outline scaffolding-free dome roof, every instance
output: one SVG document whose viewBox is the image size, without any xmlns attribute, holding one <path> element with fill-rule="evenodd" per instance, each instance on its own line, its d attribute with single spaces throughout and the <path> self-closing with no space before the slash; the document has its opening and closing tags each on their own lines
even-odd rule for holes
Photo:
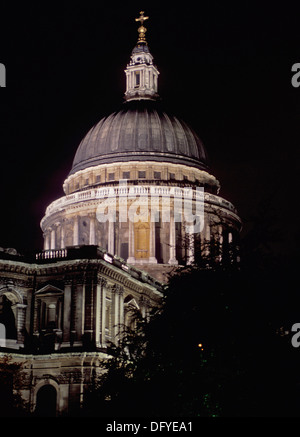
<svg viewBox="0 0 300 437">
<path fill-rule="evenodd" d="M 167 114 L 161 107 L 159 102 L 143 99 L 125 102 L 118 111 L 100 120 L 87 134 L 80 143 L 75 156 L 70 175 L 84 169 L 102 164 L 135 161 L 151 161 L 168 162 L 188 165 L 204 170 L 208 170 L 208 160 L 206 151 L 201 141 L 194 131 L 183 121 L 172 115 Z"/>
</svg>

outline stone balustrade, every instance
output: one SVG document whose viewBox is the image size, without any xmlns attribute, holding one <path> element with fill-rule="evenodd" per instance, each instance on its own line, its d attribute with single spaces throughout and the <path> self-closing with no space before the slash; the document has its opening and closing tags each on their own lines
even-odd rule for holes
<svg viewBox="0 0 300 437">
<path fill-rule="evenodd" d="M 187 187 L 162 186 L 144 185 L 134 186 L 132 185 L 121 186 L 112 186 L 85 190 L 61 197 L 53 202 L 47 207 L 44 220 L 54 213 L 72 204 L 87 200 L 97 200 L 104 199 L 109 196 L 123 197 L 139 195 L 162 196 L 177 198 L 181 198 L 186 195 L 191 188 Z M 237 214 L 235 207 L 228 201 L 216 195 L 210 193 L 204 192 L 204 201 L 206 202 L 229 210 L 235 214 Z M 192 200 L 199 200 L 196 189 L 192 189 Z"/>
</svg>

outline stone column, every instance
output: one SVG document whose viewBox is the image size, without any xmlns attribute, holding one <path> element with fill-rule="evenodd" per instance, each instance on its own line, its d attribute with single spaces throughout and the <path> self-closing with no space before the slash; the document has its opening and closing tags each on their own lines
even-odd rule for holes
<svg viewBox="0 0 300 437">
<path fill-rule="evenodd" d="M 47 230 L 44 235 L 44 249 L 45 251 L 50 249 L 50 240 L 49 231 Z"/>
<path fill-rule="evenodd" d="M 85 285 L 85 302 L 84 323 L 84 331 L 85 337 L 89 339 L 89 341 L 93 341 L 93 329 L 94 299 L 94 286 L 93 281 L 89 280 Z"/>
<path fill-rule="evenodd" d="M 78 216 L 76 216 L 75 218 L 74 216 L 73 229 L 73 245 L 76 246 L 79 244 L 79 227 Z"/>
<path fill-rule="evenodd" d="M 141 72 L 141 86 L 144 87 L 145 87 L 145 72 L 144 68 Z"/>
<path fill-rule="evenodd" d="M 82 343 L 82 336 L 84 332 L 84 323 L 85 301 L 85 285 L 83 284 L 77 284 L 76 291 L 76 297 L 75 318 L 75 330 L 76 334 L 77 344 L 81 345 Z"/>
<path fill-rule="evenodd" d="M 113 255 L 115 254 L 114 245 L 114 225 L 115 223 L 110 219 L 108 222 L 108 252 Z"/>
<path fill-rule="evenodd" d="M 51 238 L 50 249 L 52 249 L 52 250 L 56 248 L 56 232 L 54 228 L 52 228 L 51 231 Z"/>
<path fill-rule="evenodd" d="M 202 251 L 204 256 L 208 256 L 210 251 L 210 230 L 209 217 L 206 213 L 205 215 L 205 220 L 203 232 L 203 237 L 202 242 L 203 240 L 202 247 Z"/>
<path fill-rule="evenodd" d="M 119 343 L 120 339 L 121 341 L 122 332 L 122 328 L 124 324 L 124 288 L 121 286 L 120 286 L 118 287 L 117 288 L 118 301 L 119 309 L 118 319 L 117 336 L 117 342 Z"/>
<path fill-rule="evenodd" d="M 112 326 L 112 341 L 116 343 L 117 343 L 117 338 L 119 330 L 119 301 L 118 286 L 116 285 L 112 287 L 112 303 L 113 309 L 112 313 L 113 317 Z"/>
<path fill-rule="evenodd" d="M 90 228 L 89 243 L 90 245 L 94 245 L 96 244 L 95 233 L 95 217 L 91 216 L 90 219 Z"/>
<path fill-rule="evenodd" d="M 63 323 L 63 342 L 62 346 L 70 346 L 70 333 L 71 325 L 70 327 L 71 317 L 71 293 L 72 289 L 71 282 L 67 282 L 65 283 L 64 292 L 64 302 Z"/>
<path fill-rule="evenodd" d="M 122 334 L 122 326 L 124 323 L 124 299 L 123 297 L 124 293 L 124 289 L 123 287 L 116 284 L 117 285 L 114 285 L 112 289 L 113 309 L 112 316 L 113 314 L 113 324 L 112 340 L 117 344 L 119 343 L 121 334 Z"/>
<path fill-rule="evenodd" d="M 65 230 L 64 225 L 65 224 L 61 223 L 61 249 L 64 249 L 65 247 Z"/>
<path fill-rule="evenodd" d="M 106 290 L 107 282 L 102 277 L 101 280 L 101 285 L 100 306 L 100 346 L 104 348 L 106 347 L 105 327 L 106 323 Z"/>
<path fill-rule="evenodd" d="M 135 262 L 134 242 L 134 224 L 133 222 L 129 217 L 128 221 L 129 225 L 129 234 L 128 247 L 129 257 L 127 260 L 128 263 L 130 263 L 134 264 Z"/>
<path fill-rule="evenodd" d="M 58 300 L 58 316 L 57 326 L 58 330 L 62 331 L 62 318 L 63 304 L 63 300 L 61 296 Z"/>
<path fill-rule="evenodd" d="M 134 85 L 134 75 L 133 77 L 134 74 L 131 70 L 130 79 L 130 88 L 132 89 Z"/>
<path fill-rule="evenodd" d="M 101 322 L 102 318 L 101 309 L 101 292 L 102 294 L 101 287 L 101 280 L 100 283 L 97 283 L 96 287 L 94 311 L 94 324 L 95 342 L 95 346 L 97 347 L 101 347 L 101 337 L 100 339 L 101 331 Z"/>
<path fill-rule="evenodd" d="M 119 323 L 122 325 L 124 325 L 124 289 L 125 288 L 121 287 L 119 289 L 119 302 L 120 314 Z"/>
<path fill-rule="evenodd" d="M 150 250 L 149 263 L 157 263 L 157 260 L 155 256 L 155 222 L 150 221 Z"/>
<path fill-rule="evenodd" d="M 171 211 L 170 218 L 169 240 L 170 248 L 170 257 L 168 263 L 173 265 L 177 265 L 178 263 L 177 259 L 176 258 L 176 233 L 174 217 L 174 211 Z"/>
</svg>

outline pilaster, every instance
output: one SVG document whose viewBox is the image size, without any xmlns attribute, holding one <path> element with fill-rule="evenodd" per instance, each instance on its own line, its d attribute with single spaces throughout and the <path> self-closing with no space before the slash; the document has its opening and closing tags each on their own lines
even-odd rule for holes
<svg viewBox="0 0 300 437">
<path fill-rule="evenodd" d="M 71 308 L 72 302 L 71 298 L 72 292 L 72 285 L 71 281 L 67 281 L 69 282 L 65 282 L 64 293 L 64 303 L 63 324 L 63 340 L 62 347 L 66 346 L 70 346 L 70 342 L 71 336 L 70 337 L 71 325 Z"/>
<path fill-rule="evenodd" d="M 95 231 L 95 218 L 96 217 L 92 216 L 90 218 L 90 226 L 89 243 L 90 245 L 94 245 L 96 244 Z"/>
<path fill-rule="evenodd" d="M 76 216 L 74 217 L 73 230 L 73 245 L 76 246 L 79 244 L 79 220 L 78 216 Z"/>
</svg>

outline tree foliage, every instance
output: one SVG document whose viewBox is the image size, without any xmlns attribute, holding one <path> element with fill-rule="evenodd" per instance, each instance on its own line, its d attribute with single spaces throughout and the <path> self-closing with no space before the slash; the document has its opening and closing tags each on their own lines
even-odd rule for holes
<svg viewBox="0 0 300 437">
<path fill-rule="evenodd" d="M 291 301 L 284 298 L 288 294 L 295 303 L 299 301 L 296 291 L 286 287 L 289 283 L 286 270 L 273 271 L 271 263 L 261 269 L 260 260 L 253 258 L 252 262 L 240 268 L 225 268 L 219 262 L 209 269 L 196 264 L 179 269 L 171 278 L 165 291 L 162 307 L 153 311 L 147 320 L 136 314 L 136 330 L 125 329 L 121 344 L 110 347 L 111 358 L 107 360 L 103 375 L 89 394 L 83 415 L 111 417 L 135 416 L 148 417 L 210 417 L 214 416 L 233 417 L 274 417 L 298 415 L 298 380 L 297 369 L 299 365 L 298 351 L 290 345 L 290 332 L 285 330 L 290 318 Z"/>
<path fill-rule="evenodd" d="M 18 389 L 21 385 L 22 381 L 22 363 L 17 363 L 8 355 L 3 355 L 0 359 L 0 417 L 23 417 L 27 415 L 27 404 L 23 399 Z"/>
</svg>

